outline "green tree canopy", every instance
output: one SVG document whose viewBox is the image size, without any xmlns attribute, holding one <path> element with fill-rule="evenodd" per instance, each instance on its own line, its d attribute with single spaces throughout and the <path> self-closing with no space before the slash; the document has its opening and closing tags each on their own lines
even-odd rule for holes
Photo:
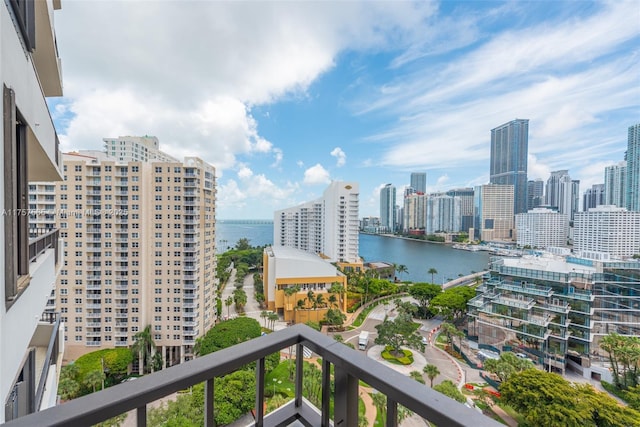
<svg viewBox="0 0 640 427">
<path fill-rule="evenodd" d="M 247 317 L 240 317 L 222 322 L 209 329 L 205 335 L 197 339 L 194 351 L 199 357 L 257 337 L 261 336 L 261 328 L 259 322 L 254 319 Z"/>
<path fill-rule="evenodd" d="M 429 304 L 431 300 L 442 292 L 441 286 L 433 284 L 425 283 L 416 283 L 408 288 L 408 292 L 413 298 L 417 300 L 420 307 L 420 311 L 423 315 L 427 313 Z"/>
<path fill-rule="evenodd" d="M 434 386 L 433 385 L 433 389 L 461 403 L 466 403 L 466 398 L 451 380 L 445 380 L 440 383 Z"/>
<path fill-rule="evenodd" d="M 422 342 L 422 337 L 417 330 L 412 317 L 413 305 L 407 302 L 403 302 L 398 299 L 396 303 L 398 314 L 393 321 L 387 319 L 382 323 L 374 327 L 379 331 L 374 343 L 391 347 L 390 352 L 395 355 L 400 355 L 402 345 L 419 350 L 424 352 L 424 345 Z"/>
<path fill-rule="evenodd" d="M 524 370 L 534 368 L 533 362 L 528 359 L 519 358 L 512 352 L 503 352 L 498 359 L 488 359 L 484 361 L 484 369 L 497 375 L 500 381 L 506 381 L 512 374 L 524 371 Z"/>
<path fill-rule="evenodd" d="M 640 338 L 635 336 L 624 336 L 616 333 L 612 333 L 602 338 L 599 346 L 608 353 L 615 384 L 619 388 L 623 390 L 632 387 L 639 385 L 640 365 Z"/>
<path fill-rule="evenodd" d="M 240 370 L 216 379 L 214 383 L 214 416 L 216 425 L 226 425 L 233 422 L 251 410 L 255 404 L 255 374 L 249 371 Z M 204 387 L 202 383 L 194 386 L 190 394 L 179 395 L 176 400 L 169 401 L 166 405 L 156 409 L 150 409 L 148 416 L 148 426 L 153 427 L 160 426 L 191 427 L 202 426 L 204 421 Z"/>
<path fill-rule="evenodd" d="M 522 414 L 528 424 L 543 427 L 553 427 L 560 426 L 575 427 L 594 426 L 603 427 L 626 426 L 640 426 L 640 413 L 630 408 L 621 406 L 612 398 L 606 394 L 595 391 L 590 385 L 578 385 L 570 383 L 559 375 L 554 373 L 549 373 L 535 369 L 529 369 L 513 374 L 500 386 L 500 391 L 506 403 Z"/>
<path fill-rule="evenodd" d="M 475 296 L 475 289 L 465 286 L 461 286 L 447 289 L 433 298 L 430 302 L 431 310 L 435 310 L 451 321 L 455 321 L 464 316 L 467 310 L 467 302 Z"/>
</svg>

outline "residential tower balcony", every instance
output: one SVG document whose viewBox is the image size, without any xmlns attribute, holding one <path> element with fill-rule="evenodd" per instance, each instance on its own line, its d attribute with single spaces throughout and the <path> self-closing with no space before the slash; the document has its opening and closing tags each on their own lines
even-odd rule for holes
<svg viewBox="0 0 640 427">
<path fill-rule="evenodd" d="M 147 405 L 161 398 L 199 383 L 205 382 L 204 426 L 214 426 L 214 409 L 213 389 L 215 378 L 228 374 L 251 362 L 256 361 L 255 421 L 250 425 L 261 426 L 290 426 L 297 422 L 309 426 L 358 426 L 358 382 L 362 381 L 387 396 L 386 427 L 397 426 L 397 413 L 399 404 L 439 426 L 457 426 L 492 427 L 501 425 L 489 418 L 344 345 L 304 325 L 297 325 L 172 367 L 140 378 L 136 381 L 124 383 L 41 412 L 23 417 L 6 424 L 7 427 L 43 425 L 93 425 L 125 412 L 136 410 L 138 427 L 146 425 Z M 265 380 L 265 359 L 268 355 L 296 345 L 294 399 L 267 415 L 264 410 L 265 394 L 269 385 Z M 319 409 L 303 397 L 303 346 L 315 352 L 322 360 L 322 402 Z M 330 419 L 329 404 L 332 378 L 335 385 L 333 420 Z"/>
</svg>

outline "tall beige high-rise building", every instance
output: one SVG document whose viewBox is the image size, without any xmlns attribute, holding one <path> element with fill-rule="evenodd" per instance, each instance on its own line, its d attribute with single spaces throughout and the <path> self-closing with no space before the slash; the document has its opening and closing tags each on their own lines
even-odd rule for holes
<svg viewBox="0 0 640 427">
<path fill-rule="evenodd" d="M 486 241 L 503 240 L 509 240 L 513 239 L 514 219 L 513 201 L 514 193 L 514 187 L 510 185 L 489 184 L 474 187 L 474 238 Z"/>
<path fill-rule="evenodd" d="M 197 157 L 186 157 L 183 162 L 167 160 L 121 161 L 96 150 L 64 154 L 64 182 L 55 184 L 54 200 L 57 211 L 53 218 L 64 240 L 65 264 L 57 281 L 55 305 L 62 315 L 66 328 L 65 360 L 70 361 L 87 352 L 103 348 L 128 347 L 134 343 L 134 335 L 149 326 L 157 348 L 162 354 L 165 366 L 191 359 L 196 338 L 204 334 L 214 321 L 216 280 L 215 231 L 215 169 Z M 34 218 L 31 222 L 45 228 L 48 221 Z M 42 197 L 51 198 L 51 188 L 43 187 Z M 40 189 L 43 183 L 30 183 Z M 32 200 L 39 207 L 39 200 Z"/>
</svg>

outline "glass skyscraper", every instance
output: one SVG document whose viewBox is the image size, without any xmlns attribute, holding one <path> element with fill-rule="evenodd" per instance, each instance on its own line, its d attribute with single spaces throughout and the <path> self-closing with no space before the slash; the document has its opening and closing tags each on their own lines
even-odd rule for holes
<svg viewBox="0 0 640 427">
<path fill-rule="evenodd" d="M 626 203 L 628 211 L 640 211 L 640 123 L 639 123 L 629 127 L 628 132 L 628 145 L 625 157 L 627 164 L 626 191 Z"/>
<path fill-rule="evenodd" d="M 426 173 L 422 172 L 412 172 L 410 180 L 410 187 L 414 189 L 416 193 L 417 192 L 425 194 L 426 192 Z"/>
<path fill-rule="evenodd" d="M 491 130 L 490 184 L 514 185 L 514 214 L 527 212 L 527 167 L 528 145 L 528 119 L 516 119 Z"/>
</svg>

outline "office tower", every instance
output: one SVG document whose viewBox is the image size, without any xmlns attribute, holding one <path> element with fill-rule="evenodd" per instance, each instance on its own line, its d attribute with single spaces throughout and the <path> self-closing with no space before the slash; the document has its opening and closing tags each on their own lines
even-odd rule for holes
<svg viewBox="0 0 640 427">
<path fill-rule="evenodd" d="M 386 184 L 380 191 L 380 217 L 382 226 L 385 232 L 392 233 L 395 231 L 397 222 L 396 217 L 396 188 L 391 184 Z"/>
<path fill-rule="evenodd" d="M 528 212 L 515 215 L 517 243 L 520 247 L 528 246 L 534 248 L 563 247 L 567 245 L 567 239 L 569 235 L 569 219 L 568 215 L 559 213 L 550 209 L 542 208 L 534 208 Z"/>
<path fill-rule="evenodd" d="M 351 182 L 333 181 L 324 192 L 321 198 L 293 207 L 280 210 L 274 213 L 274 246 L 285 246 L 320 255 L 334 262 L 350 264 L 360 263 L 359 252 L 359 187 L 357 183 Z"/>
<path fill-rule="evenodd" d="M 514 214 L 526 212 L 527 208 L 527 173 L 528 139 L 528 129 L 529 119 L 516 119 L 491 130 L 490 184 L 509 185 L 514 186 Z"/>
<path fill-rule="evenodd" d="M 583 197 L 583 211 L 587 211 L 591 208 L 601 205 L 607 204 L 606 201 L 605 184 L 594 184 L 591 188 L 586 190 Z"/>
<path fill-rule="evenodd" d="M 531 210 L 544 204 L 544 182 L 540 178 L 535 180 L 529 180 L 527 184 L 528 191 L 527 194 L 527 210 Z"/>
<path fill-rule="evenodd" d="M 182 161 L 119 161 L 98 150 L 64 154 L 64 182 L 56 185 L 56 206 L 62 214 L 56 219 L 65 242 L 66 263 L 57 282 L 56 305 L 62 312 L 68 328 L 65 355 L 66 360 L 73 360 L 84 353 L 103 348 L 132 346 L 134 335 L 149 326 L 154 340 L 166 367 L 193 358 L 193 347 L 196 338 L 204 334 L 214 323 L 216 279 L 215 234 L 215 169 L 196 157 L 187 157 Z"/>
<path fill-rule="evenodd" d="M 436 232 L 455 233 L 461 231 L 461 217 L 460 213 L 461 205 L 461 201 L 459 197 L 454 197 L 442 194 L 429 195 L 426 199 L 426 207 L 425 234 L 435 234 Z"/>
<path fill-rule="evenodd" d="M 545 192 L 545 197 L 546 205 L 550 207 L 555 208 L 561 213 L 571 215 L 573 203 L 572 195 L 573 185 L 567 170 L 560 170 L 551 172 L 550 178 L 547 180 Z"/>
<path fill-rule="evenodd" d="M 0 52 L 0 78 L 3 94 L 1 123 L 4 147 L 0 152 L 0 187 L 2 191 L 2 225 L 0 229 L 0 268 L 4 285 L 0 287 L 0 298 L 3 305 L 0 311 L 0 397 L 4 406 L 0 413 L 0 424 L 55 405 L 60 368 L 60 353 L 64 347 L 63 333 L 64 327 L 57 313 L 43 313 L 63 263 L 61 242 L 57 228 L 30 230 L 28 213 L 30 193 L 28 184 L 30 180 L 58 181 L 62 179 L 58 139 L 47 105 L 46 98 L 62 96 L 62 80 L 54 27 L 54 11 L 60 9 L 60 2 L 42 1 L 26 2 L 6 1 L 0 4 L 0 26 L 2 45 Z M 54 209 L 47 204 L 48 215 L 54 215 Z"/>
<path fill-rule="evenodd" d="M 426 214 L 425 210 L 426 206 L 426 200 L 427 196 L 424 194 L 414 193 L 406 196 L 404 200 L 404 211 L 403 232 L 410 234 L 424 234 Z"/>
<path fill-rule="evenodd" d="M 628 143 L 627 150 L 625 154 L 625 159 L 627 163 L 626 190 L 626 206 L 629 211 L 640 211 L 640 123 L 639 123 L 629 127 L 628 132 Z"/>
<path fill-rule="evenodd" d="M 460 199 L 460 230 L 466 232 L 473 227 L 474 193 L 473 188 L 459 188 L 446 191 L 446 196 L 456 197 Z"/>
<path fill-rule="evenodd" d="M 627 207 L 626 202 L 626 194 L 627 190 L 626 186 L 627 166 L 626 162 L 623 161 L 613 165 L 605 167 L 604 182 L 605 201 L 602 204 L 618 206 L 619 207 Z"/>
<path fill-rule="evenodd" d="M 414 191 L 425 194 L 426 192 L 426 177 L 427 179 L 426 173 L 414 172 L 411 175 L 410 183 L 410 187 L 414 189 Z"/>
<path fill-rule="evenodd" d="M 607 253 L 614 257 L 630 257 L 640 253 L 640 212 L 630 212 L 623 208 L 607 205 L 602 205 L 585 212 L 576 213 L 574 224 L 574 251 L 594 251 Z"/>
<path fill-rule="evenodd" d="M 503 185 L 489 184 L 474 187 L 474 234 L 473 238 L 485 241 L 504 240 L 509 240 L 513 238 L 514 219 L 513 206 L 513 186 L 509 185 Z"/>
</svg>

